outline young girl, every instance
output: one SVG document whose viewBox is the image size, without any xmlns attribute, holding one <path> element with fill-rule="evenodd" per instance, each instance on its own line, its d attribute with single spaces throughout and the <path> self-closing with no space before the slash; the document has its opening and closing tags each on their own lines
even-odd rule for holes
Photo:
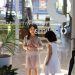
<svg viewBox="0 0 75 75">
<path fill-rule="evenodd" d="M 33 70 L 35 75 L 38 75 L 38 71 L 39 61 L 39 57 L 38 48 L 42 48 L 42 44 L 40 40 L 35 34 L 36 30 L 36 26 L 34 25 L 29 25 L 29 29 L 28 30 L 29 32 L 28 37 L 27 35 L 24 39 L 23 47 L 26 51 L 26 55 L 27 53 L 26 58 L 26 63 L 28 71 L 28 75 L 31 75 L 33 73 L 31 71 Z"/>
<path fill-rule="evenodd" d="M 55 33 L 52 31 L 48 31 L 47 33 L 46 31 L 45 38 L 47 38 L 48 43 L 49 42 L 47 46 L 48 46 L 48 55 L 46 56 L 45 67 L 45 75 L 50 75 L 48 74 L 54 75 L 55 75 L 55 74 L 60 72 L 60 64 L 57 52 L 58 48 L 56 43 L 57 39 Z"/>
</svg>

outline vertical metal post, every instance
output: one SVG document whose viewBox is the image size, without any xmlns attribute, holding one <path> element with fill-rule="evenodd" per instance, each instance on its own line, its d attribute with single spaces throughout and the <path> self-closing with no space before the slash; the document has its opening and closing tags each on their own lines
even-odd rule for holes
<svg viewBox="0 0 75 75">
<path fill-rule="evenodd" d="M 13 1 L 14 0 L 11 0 L 11 2 L 10 13 L 12 13 Z"/>
<path fill-rule="evenodd" d="M 22 18 L 24 21 L 25 18 L 25 14 L 24 16 L 25 10 L 25 0 L 22 0 Z"/>
<path fill-rule="evenodd" d="M 67 0 L 63 0 L 63 14 L 66 15 L 67 11 Z"/>
</svg>

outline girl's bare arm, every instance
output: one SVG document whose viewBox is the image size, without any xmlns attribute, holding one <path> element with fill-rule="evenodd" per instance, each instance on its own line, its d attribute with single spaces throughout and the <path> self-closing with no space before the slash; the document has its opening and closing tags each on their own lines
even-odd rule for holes
<svg viewBox="0 0 75 75">
<path fill-rule="evenodd" d="M 23 44 L 23 49 L 26 50 L 27 50 L 27 37 L 24 37 Z"/>
<path fill-rule="evenodd" d="M 52 53 L 52 47 L 49 43 L 48 46 L 48 54 L 47 59 L 45 65 L 47 65 L 48 64 L 50 59 L 51 59 Z"/>
</svg>

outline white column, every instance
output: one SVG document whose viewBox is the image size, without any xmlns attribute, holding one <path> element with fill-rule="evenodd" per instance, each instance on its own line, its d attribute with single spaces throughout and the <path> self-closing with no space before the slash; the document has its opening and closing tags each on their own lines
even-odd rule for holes
<svg viewBox="0 0 75 75">
<path fill-rule="evenodd" d="M 15 35 L 16 39 L 19 39 L 19 21 L 18 17 L 19 7 L 19 0 L 16 0 L 16 7 L 15 5 L 16 9 L 16 14 L 15 25 L 16 25 L 15 30 Z M 16 40 L 16 44 L 20 45 L 19 44 L 19 40 Z"/>
<path fill-rule="evenodd" d="M 72 5 L 71 3 L 72 7 L 72 11 L 71 9 L 72 13 L 72 32 L 71 39 L 72 37 L 71 44 L 71 51 L 75 50 L 75 0 L 71 0 Z M 74 66 L 72 71 L 72 75 L 75 75 L 75 59 L 74 61 Z"/>
<path fill-rule="evenodd" d="M 72 26 L 71 39 L 71 51 L 75 49 L 75 47 L 74 43 L 75 41 L 74 42 L 75 39 L 75 8 L 74 10 L 75 6 L 75 3 L 74 5 L 75 1 L 75 0 L 71 0 L 71 4 L 72 8 L 71 12 L 72 18 Z"/>
</svg>

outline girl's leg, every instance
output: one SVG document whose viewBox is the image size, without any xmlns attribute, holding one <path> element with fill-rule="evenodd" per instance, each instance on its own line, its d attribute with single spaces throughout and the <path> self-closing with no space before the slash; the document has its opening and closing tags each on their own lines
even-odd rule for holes
<svg viewBox="0 0 75 75">
<path fill-rule="evenodd" d="M 30 68 L 29 67 L 27 75 L 32 75 L 31 72 L 32 69 Z"/>
<path fill-rule="evenodd" d="M 38 68 L 35 68 L 34 71 L 34 75 L 39 75 Z"/>
<path fill-rule="evenodd" d="M 44 73 L 46 74 L 44 75 L 50 75 L 48 74 Z"/>
<path fill-rule="evenodd" d="M 52 74 L 50 75 L 54 75 L 56 74 Z"/>
</svg>

